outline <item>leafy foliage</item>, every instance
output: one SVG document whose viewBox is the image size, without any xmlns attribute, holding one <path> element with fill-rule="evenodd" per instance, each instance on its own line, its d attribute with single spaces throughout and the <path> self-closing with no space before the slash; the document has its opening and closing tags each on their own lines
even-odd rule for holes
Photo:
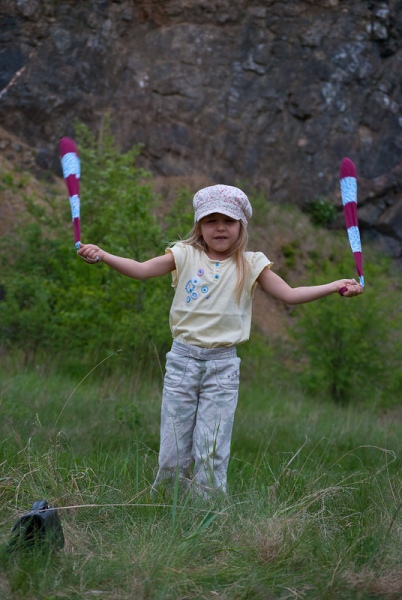
<svg viewBox="0 0 402 600">
<path fill-rule="evenodd" d="M 389 267 L 385 264 L 371 264 L 365 267 L 367 281 L 376 283 L 367 286 L 363 295 L 356 300 L 333 295 L 316 302 L 310 303 L 300 308 L 300 318 L 296 326 L 295 335 L 299 344 L 299 352 L 307 358 L 307 364 L 303 365 L 302 379 L 309 392 L 326 396 L 330 394 L 338 403 L 344 403 L 350 400 L 361 400 L 366 397 L 376 398 L 376 391 L 397 385 L 393 375 L 397 370 L 397 356 L 396 347 L 397 341 L 392 338 L 394 329 L 400 330 L 400 312 L 396 311 L 382 275 Z M 336 279 L 340 272 L 347 272 L 347 264 L 345 259 L 343 266 L 341 261 L 336 266 L 329 263 L 324 266 L 327 281 Z"/>
<path fill-rule="evenodd" d="M 316 225 L 321 226 L 325 226 L 329 225 L 334 221 L 336 214 L 336 208 L 332 202 L 322 198 L 320 198 L 311 201 L 308 206 L 307 211 L 309 214 L 312 222 Z"/>
<path fill-rule="evenodd" d="M 168 318 L 170 300 L 168 276 L 148 282 L 139 282 L 124 277 L 101 265 L 90 266 L 77 257 L 72 241 L 72 231 L 67 224 L 71 219 L 68 202 L 51 195 L 39 202 L 31 197 L 25 198 L 27 208 L 34 220 L 29 227 L 13 231 L 9 237 L 3 238 L 0 249 L 1 281 L 4 298 L 0 303 L 0 345 L 24 345 L 27 355 L 39 349 L 59 351 L 67 348 L 71 351 L 93 355 L 104 354 L 119 347 L 135 351 L 137 357 L 143 356 L 153 345 L 160 349 L 166 348 L 170 341 Z M 77 126 L 77 137 L 82 172 L 81 195 L 82 200 L 81 215 L 83 240 L 99 244 L 113 253 L 141 261 L 164 252 L 164 235 L 153 214 L 155 203 L 147 172 L 134 166 L 139 149 L 135 148 L 124 153 L 119 152 L 107 127 L 98 140 L 83 126 Z M 13 250 L 10 257 L 11 237 Z"/>
</svg>

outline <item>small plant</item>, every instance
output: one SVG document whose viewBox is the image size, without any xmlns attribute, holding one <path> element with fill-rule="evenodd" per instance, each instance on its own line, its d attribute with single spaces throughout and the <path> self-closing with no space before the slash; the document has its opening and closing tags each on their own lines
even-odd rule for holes
<svg viewBox="0 0 402 600">
<path fill-rule="evenodd" d="M 7 186 L 13 188 L 15 187 L 14 177 L 12 173 L 8 172 L 9 173 L 5 173 L 2 177 L 2 182 Z"/>
<path fill-rule="evenodd" d="M 298 254 L 299 248 L 299 244 L 296 240 L 282 246 L 281 250 L 284 257 L 286 266 L 290 269 L 294 268 L 296 265 L 296 259 Z"/>
<path fill-rule="evenodd" d="M 331 224 L 334 220 L 336 215 L 336 209 L 332 202 L 325 199 L 322 198 L 313 200 L 309 203 L 307 207 L 307 211 L 310 217 L 313 224 L 320 226 L 327 226 Z"/>
</svg>

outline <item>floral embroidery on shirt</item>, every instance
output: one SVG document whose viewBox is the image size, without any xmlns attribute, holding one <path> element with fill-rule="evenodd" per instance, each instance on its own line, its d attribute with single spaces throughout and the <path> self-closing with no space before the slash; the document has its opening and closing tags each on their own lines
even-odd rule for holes
<svg viewBox="0 0 402 600">
<path fill-rule="evenodd" d="M 200 288 L 201 293 L 205 295 L 208 291 L 208 286 L 202 284 L 201 278 L 204 274 L 204 269 L 200 267 L 197 271 L 197 276 L 192 278 L 193 279 L 188 280 L 184 287 L 187 294 L 186 297 L 186 303 L 190 303 L 192 299 L 195 300 L 199 297 L 199 293 L 195 289 Z"/>
<path fill-rule="evenodd" d="M 191 280 L 190 280 L 186 283 L 185 287 L 185 291 L 188 293 L 191 293 L 193 291 L 194 287 L 193 281 Z"/>
</svg>

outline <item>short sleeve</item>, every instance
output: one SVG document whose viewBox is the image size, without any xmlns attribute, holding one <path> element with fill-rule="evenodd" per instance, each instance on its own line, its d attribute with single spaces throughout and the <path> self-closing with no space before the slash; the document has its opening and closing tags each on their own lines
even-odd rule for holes
<svg viewBox="0 0 402 600">
<path fill-rule="evenodd" d="M 271 268 L 273 264 L 262 252 L 258 252 L 252 253 L 247 252 L 245 254 L 250 266 L 250 293 L 252 298 L 257 284 L 257 280 L 262 271 L 266 268 Z"/>
<path fill-rule="evenodd" d="M 176 287 L 181 272 L 182 266 L 185 260 L 186 252 L 186 246 L 181 243 L 177 243 L 173 246 L 167 247 L 164 254 L 172 253 L 175 261 L 176 268 L 171 272 L 172 278 L 172 287 Z"/>
</svg>

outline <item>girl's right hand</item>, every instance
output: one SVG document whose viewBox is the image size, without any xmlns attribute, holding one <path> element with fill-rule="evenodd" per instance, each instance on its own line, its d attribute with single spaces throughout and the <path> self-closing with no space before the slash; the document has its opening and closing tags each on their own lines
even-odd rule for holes
<svg viewBox="0 0 402 600">
<path fill-rule="evenodd" d="M 80 248 L 76 253 L 86 262 L 90 264 L 94 264 L 102 260 L 103 255 L 103 251 L 98 246 L 91 244 L 81 244 Z"/>
<path fill-rule="evenodd" d="M 357 295 L 363 293 L 364 289 L 355 279 L 346 279 L 335 282 L 338 287 L 338 292 L 341 296 L 346 297 L 352 297 Z"/>
</svg>

